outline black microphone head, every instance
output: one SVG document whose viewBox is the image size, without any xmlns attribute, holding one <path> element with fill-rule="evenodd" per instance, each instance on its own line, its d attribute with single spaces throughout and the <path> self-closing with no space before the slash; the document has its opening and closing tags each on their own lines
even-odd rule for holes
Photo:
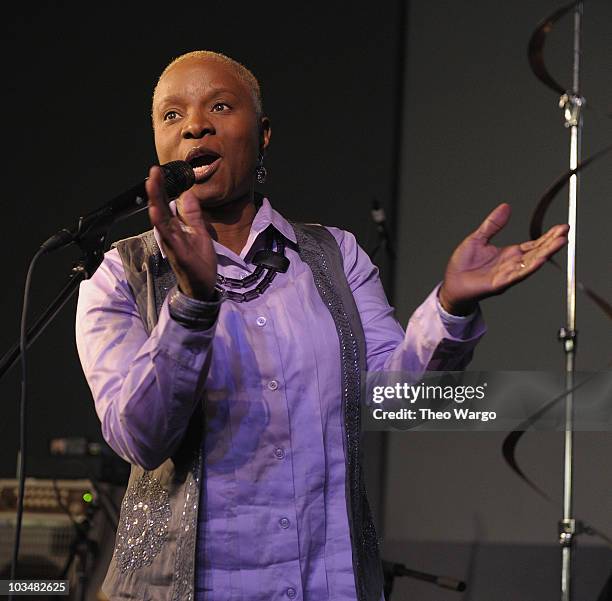
<svg viewBox="0 0 612 601">
<path fill-rule="evenodd" d="M 171 199 L 178 197 L 181 193 L 187 190 L 193 186 L 195 182 L 195 177 L 193 169 L 191 165 L 185 161 L 177 160 L 161 165 L 164 174 L 165 184 L 165 189 L 168 196 Z"/>
</svg>

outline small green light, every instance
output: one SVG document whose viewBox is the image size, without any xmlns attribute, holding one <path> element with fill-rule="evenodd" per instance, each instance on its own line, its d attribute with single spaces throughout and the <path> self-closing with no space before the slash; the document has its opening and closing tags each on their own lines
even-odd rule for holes
<svg viewBox="0 0 612 601">
<path fill-rule="evenodd" d="M 84 502 L 89 503 L 90 503 L 93 501 L 93 497 L 92 493 L 88 492 L 85 492 L 82 497 Z"/>
</svg>

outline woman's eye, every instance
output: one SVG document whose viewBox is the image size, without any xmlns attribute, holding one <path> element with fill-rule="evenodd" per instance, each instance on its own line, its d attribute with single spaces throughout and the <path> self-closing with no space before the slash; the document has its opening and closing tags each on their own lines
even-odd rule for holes
<svg viewBox="0 0 612 601">
<path fill-rule="evenodd" d="M 169 111 L 164 114 L 163 119 L 164 121 L 173 120 L 177 118 L 178 117 L 178 113 L 175 111 Z"/>
<path fill-rule="evenodd" d="M 213 112 L 221 112 L 227 108 L 230 108 L 229 105 L 223 102 L 219 102 L 215 104 L 214 104 L 212 108 Z"/>
</svg>

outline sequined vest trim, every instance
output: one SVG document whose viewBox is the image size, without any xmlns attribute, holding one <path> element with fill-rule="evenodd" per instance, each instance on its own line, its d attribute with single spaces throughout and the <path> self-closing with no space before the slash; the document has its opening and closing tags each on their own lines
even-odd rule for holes
<svg viewBox="0 0 612 601">
<path fill-rule="evenodd" d="M 143 601 L 192 601 L 200 481 L 202 470 L 201 441 L 203 430 L 203 413 L 199 406 L 191 420 L 185 437 L 177 452 L 153 471 L 132 465 L 128 486 L 123 500 L 113 555 L 102 591 L 112 600 L 137 599 Z M 344 447 L 346 464 L 346 497 L 356 588 L 358 601 L 380 601 L 383 587 L 383 575 L 376 533 L 367 499 L 362 470 L 360 409 L 361 403 L 361 375 L 365 368 L 366 349 L 361 319 L 344 273 L 343 259 L 334 237 L 322 226 L 293 223 L 299 256 L 311 269 L 315 285 L 335 324 L 340 345 Z M 143 234 L 116 243 L 128 281 L 147 332 L 154 328 L 167 292 L 177 282 L 168 262 L 162 257 L 151 229 Z"/>
</svg>

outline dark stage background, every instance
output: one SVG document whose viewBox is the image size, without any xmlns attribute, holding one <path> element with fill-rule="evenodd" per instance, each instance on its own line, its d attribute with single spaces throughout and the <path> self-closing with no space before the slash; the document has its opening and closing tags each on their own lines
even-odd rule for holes
<svg viewBox="0 0 612 601">
<path fill-rule="evenodd" d="M 452 2 L 413 0 L 402 12 L 399 2 L 365 3 L 96 3 L 48 2 L 7 7 L 3 22 L 3 137 L 10 170 L 4 178 L 4 214 L 0 250 L 6 262 L 0 350 L 17 340 L 23 284 L 29 258 L 46 237 L 145 177 L 155 157 L 149 114 L 152 89 L 160 72 L 172 58 L 192 49 L 219 50 L 246 64 L 260 80 L 274 135 L 267 158 L 268 181 L 262 189 L 278 209 L 289 218 L 339 226 L 354 232 L 367 251 L 377 242 L 369 211 L 374 196 L 382 202 L 397 229 L 396 307 L 402 324 L 439 279 L 451 250 L 500 201 L 512 202 L 515 213 L 501 243 L 526 239 L 529 215 L 540 193 L 567 168 L 568 140 L 554 96 L 531 76 L 525 55 L 528 38 L 538 21 L 560 5 L 554 0 Z M 469 578 L 475 585 L 463 597 L 407 581 L 398 583 L 396 599 L 539 600 L 556 598 L 558 566 L 555 538 L 559 512 L 540 501 L 511 475 L 500 458 L 501 434 L 391 434 L 386 449 L 371 435 L 367 455 L 371 494 L 381 528 L 385 557 L 419 569 Z M 74 346 L 74 300 L 30 351 L 28 474 L 44 477 L 74 475 L 74 468 L 49 458 L 48 438 L 79 435 L 99 441 L 99 424 Z M 562 369 L 562 352 L 554 336 L 563 322 L 563 277 L 547 266 L 540 274 L 506 295 L 483 304 L 490 331 L 475 355 L 474 369 Z M 612 2 L 593 0 L 585 8 L 584 94 L 601 113 L 586 113 L 584 156 L 610 142 L 612 122 L 600 114 L 612 110 Z M 612 221 L 610 159 L 585 172 L 579 232 L 579 276 L 611 299 L 609 225 Z M 577 508 L 581 516 L 612 535 L 612 487 L 610 467 L 612 436 L 600 433 L 577 436 Z M 610 323 L 579 296 L 579 368 L 600 369 L 611 357 Z M 560 436 L 540 433 L 525 441 L 519 459 L 560 500 L 562 455 Z M 2 404 L 0 478 L 15 475 L 19 374 L 16 368 L 0 384 Z M 41 259 L 33 281 L 31 318 L 40 313 L 64 281 L 77 254 L 68 249 Z M 586 538 L 577 574 L 585 601 L 595 596 L 612 564 L 612 554 Z M 555 75 L 570 81 L 569 20 L 551 34 L 546 56 Z M 143 215 L 115 228 L 114 240 L 147 228 Z M 393 275 L 383 262 L 382 275 L 388 285 Z M 563 208 L 550 219 L 565 220 Z"/>
</svg>

